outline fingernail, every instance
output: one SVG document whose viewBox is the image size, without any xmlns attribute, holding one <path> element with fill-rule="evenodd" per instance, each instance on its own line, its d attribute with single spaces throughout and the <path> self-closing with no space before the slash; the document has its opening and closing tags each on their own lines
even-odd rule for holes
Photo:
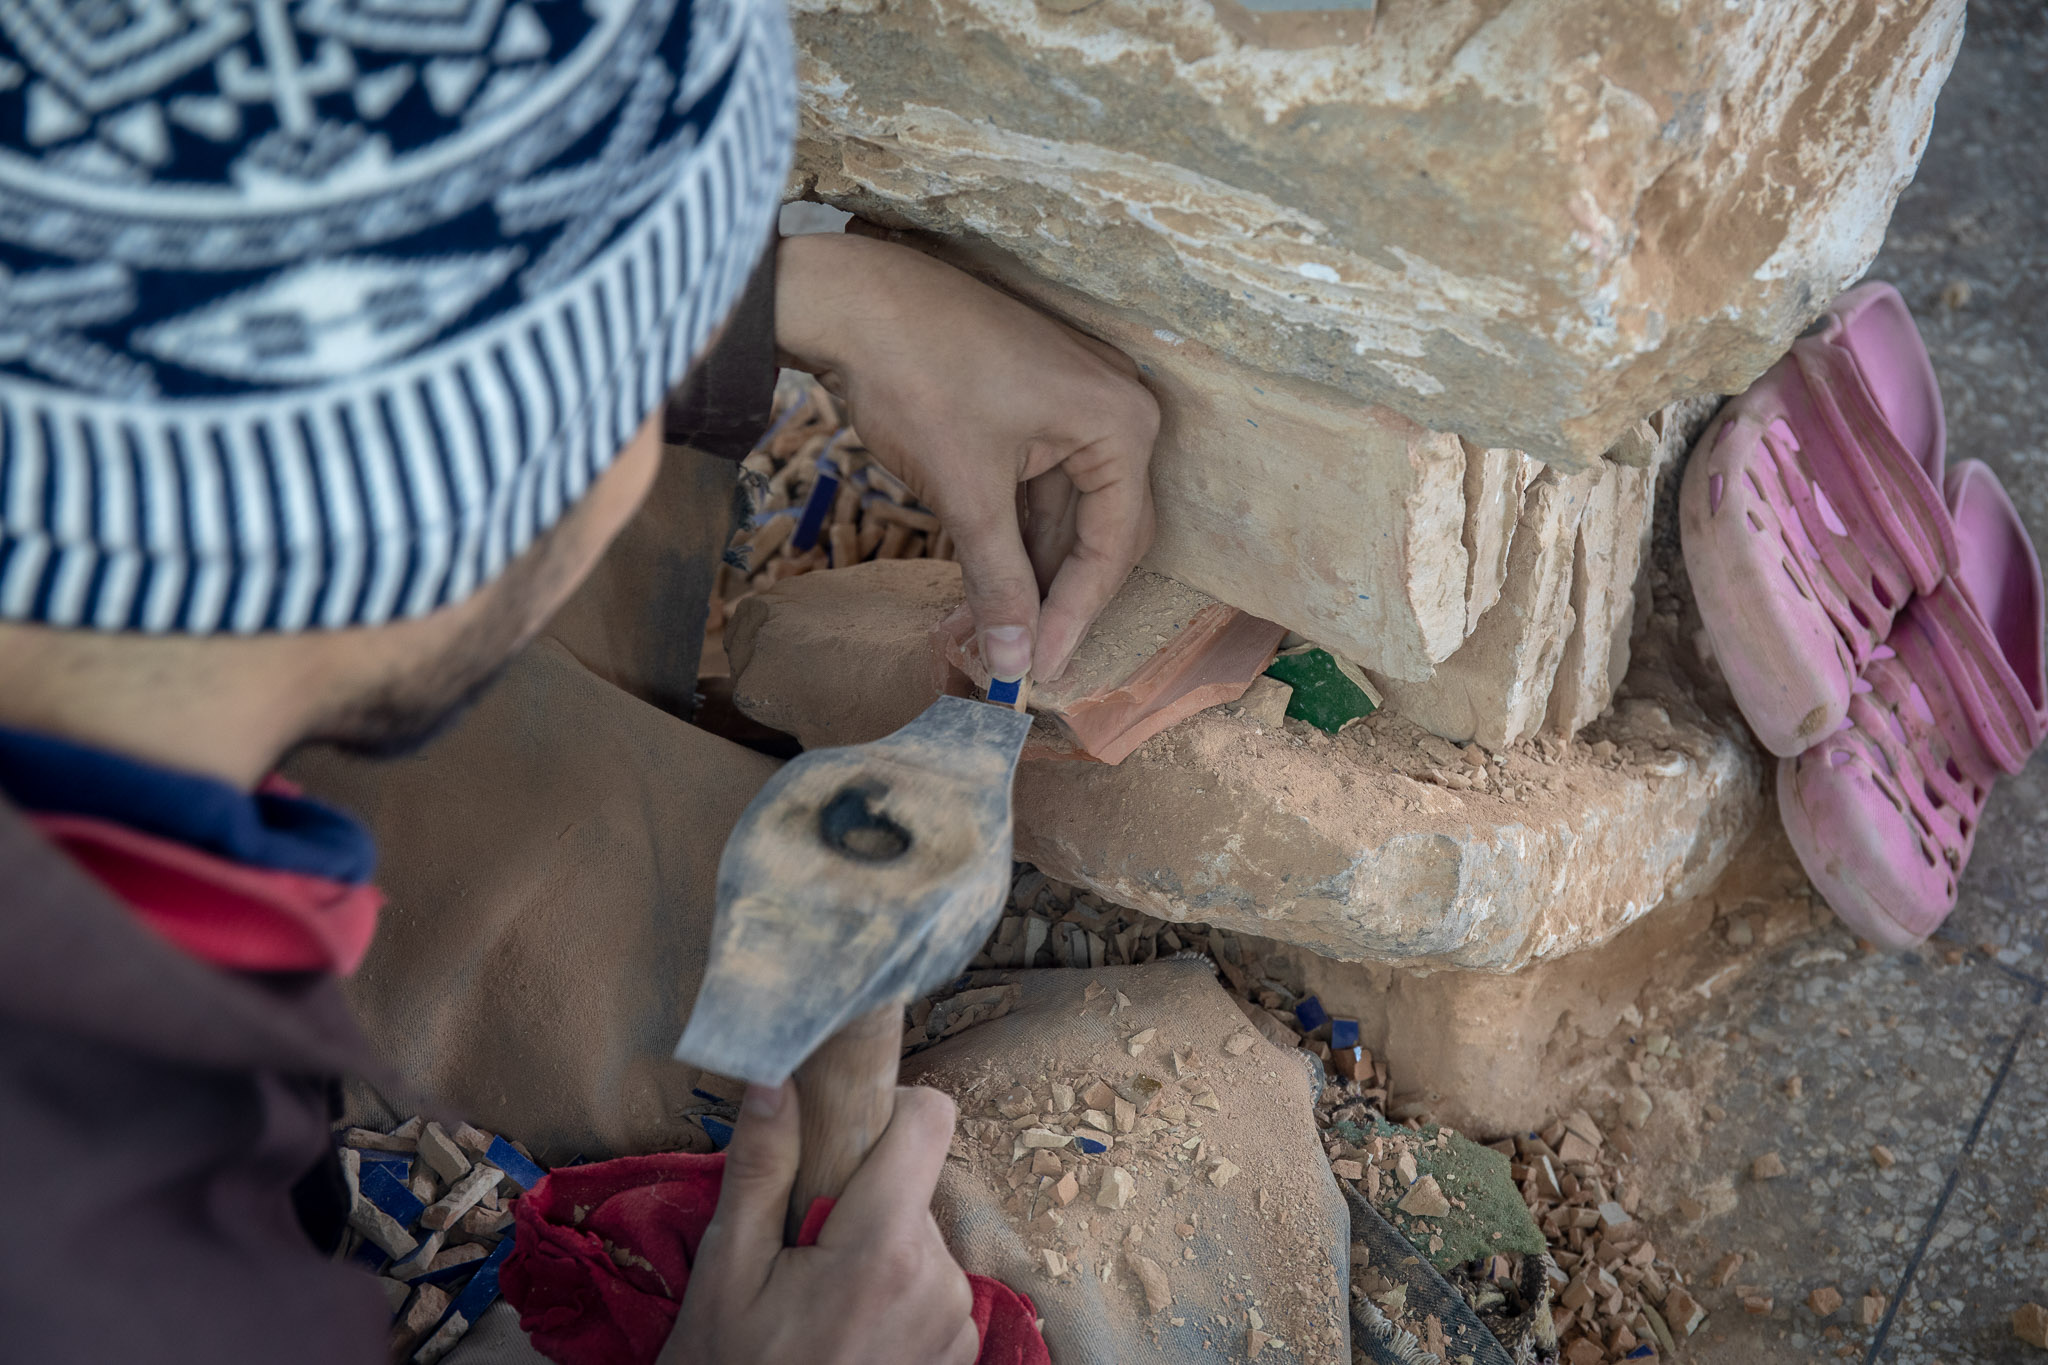
<svg viewBox="0 0 2048 1365">
<path fill-rule="evenodd" d="M 1032 651 L 1030 635 L 1026 628 L 1019 626 L 999 626 L 984 630 L 981 639 L 982 653 L 992 678 L 1004 681 L 1020 680 L 1030 670 Z"/>
<path fill-rule="evenodd" d="M 741 1108 L 743 1114 L 766 1119 L 775 1117 L 783 1107 L 785 1090 L 782 1086 L 768 1086 L 750 1083 L 746 1088 Z"/>
</svg>

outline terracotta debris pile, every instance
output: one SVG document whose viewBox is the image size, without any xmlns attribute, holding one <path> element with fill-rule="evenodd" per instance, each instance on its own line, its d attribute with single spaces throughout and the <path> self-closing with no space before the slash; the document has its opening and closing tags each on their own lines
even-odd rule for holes
<svg viewBox="0 0 2048 1365">
<path fill-rule="evenodd" d="M 387 1133 L 360 1127 L 337 1131 L 338 1152 L 350 1202 L 347 1232 L 335 1258 L 359 1264 L 378 1276 L 393 1313 L 389 1342 L 393 1361 L 430 1365 L 444 1357 L 498 1297 L 499 1269 L 513 1248 L 514 1203 L 545 1174 L 522 1145 L 464 1123 L 448 1128 L 414 1116 Z"/>
<path fill-rule="evenodd" d="M 1528 1264 L 1535 1247 L 1514 1247 L 1472 1258 L 1469 1244 L 1447 1250 L 1444 1238 L 1472 1192 L 1447 1187 L 1428 1173 L 1430 1159 L 1463 1139 L 1451 1131 L 1409 1119 L 1412 1135 L 1378 1133 L 1362 1142 L 1345 1141 L 1374 1116 L 1340 1092 L 1318 1105 L 1334 1173 L 1351 1184 L 1433 1260 L 1507 1346 L 1553 1348 L 1567 1365 L 1603 1365 L 1607 1362 L 1673 1360 L 1707 1316 L 1675 1265 L 1660 1254 L 1650 1230 L 1635 1216 L 1641 1194 L 1624 1138 L 1611 1141 L 1584 1111 L 1576 1111 L 1537 1133 L 1487 1144 L 1503 1158 L 1548 1250 L 1535 1269 Z M 1354 1271 L 1354 1291 L 1371 1298 L 1382 1313 L 1425 1345 L 1442 1337 L 1439 1323 L 1404 1320 L 1401 1286 L 1369 1267 Z M 1531 1306 L 1547 1311 L 1549 1321 L 1529 1326 Z"/>
<path fill-rule="evenodd" d="M 1625 1359 L 1672 1359 L 1708 1316 L 1677 1267 L 1661 1255 L 1649 1229 L 1636 1217 L 1642 1191 L 1626 1134 L 1608 1135 L 1581 1109 L 1537 1132 L 1493 1145 L 1513 1160 L 1513 1173 L 1548 1242 L 1556 1266 L 1554 1323 L 1567 1365 L 1591 1365 Z"/>
<path fill-rule="evenodd" d="M 1303 1050 L 1316 1058 L 1324 1076 L 1336 1075 L 1359 1082 L 1354 1097 L 1384 1109 L 1389 1098 L 1387 1065 L 1358 1044 L 1355 1021 L 1346 1037 L 1310 997 L 1306 998 L 1270 972 L 1254 939 L 1203 923 L 1173 923 L 1109 903 L 1097 894 L 1060 883 L 1021 863 L 1004 914 L 981 951 L 969 964 L 971 971 L 1033 967 L 1097 967 L 1142 964 L 1183 954 L 1198 954 L 1209 958 L 1252 1027 L 1279 1046 Z M 982 987 L 936 1001 L 919 1001 L 909 1020 L 914 1037 L 906 1042 L 934 1041 L 969 1025 L 956 1013 L 963 1008 L 987 1008 L 986 1019 L 1007 1011 L 987 993 L 1001 988 Z"/>
<path fill-rule="evenodd" d="M 1351 1082 L 1334 1080 L 1318 1099 L 1316 1118 L 1333 1176 L 1359 1194 L 1464 1298 L 1486 1328 L 1520 1359 L 1554 1357 L 1557 1342 L 1551 1318 L 1554 1265 L 1545 1255 L 1545 1238 L 1525 1208 L 1504 1157 L 1450 1130 L 1412 1118 L 1404 1125 L 1393 1125 L 1362 1099 Z M 1411 1302 L 1415 1269 L 1376 1263 L 1365 1240 L 1353 1240 L 1350 1286 L 1360 1315 L 1370 1322 L 1383 1321 L 1411 1339 L 1414 1347 L 1449 1360 L 1452 1332 L 1427 1302 Z"/>
<path fill-rule="evenodd" d="M 1444 1235 L 1473 1193 L 1432 1173 L 1432 1163 L 1464 1137 L 1434 1124 L 1420 1101 L 1395 1102 L 1387 1063 L 1359 1045 L 1357 1022 L 1328 1016 L 1315 996 L 1304 996 L 1265 942 L 1200 923 L 1173 923 L 1115 906 L 1020 863 L 1004 914 L 972 969 L 1123 966 L 1197 952 L 1209 958 L 1251 1026 L 1224 1045 L 1248 1051 L 1258 1036 L 1311 1056 L 1323 1084 L 1314 1114 L 1334 1176 L 1353 1185 L 1431 1259 L 1464 1255 L 1470 1248 Z M 1544 1241 L 1442 1262 L 1438 1267 L 1496 1332 L 1555 1351 L 1569 1365 L 1676 1359 L 1707 1316 L 1680 1270 L 1661 1254 L 1650 1229 L 1637 1218 L 1642 1185 L 1627 1132 L 1608 1133 L 1585 1111 L 1574 1111 L 1539 1131 L 1485 1144 L 1508 1164 L 1508 1176 Z M 1046 1195 L 1029 1217 L 1062 1207 L 1059 1188 L 1075 1157 L 1098 1157 L 1133 1139 L 1118 1130 L 1119 1116 L 1157 1118 L 1169 1104 L 1181 1124 L 1202 1107 L 1185 1089 L 1098 1095 L 1109 1107 L 1078 1102 L 1089 1090 L 1085 1079 L 1044 1085 L 1017 1114 L 974 1113 L 974 1123 L 1009 1123 L 1004 1129 L 962 1125 L 975 1146 L 994 1142 L 1014 1157 L 1032 1128 L 1059 1149 L 1057 1156 L 1035 1156 L 1016 1188 Z M 919 1004 L 909 1020 L 907 1052 L 1009 1011 L 1017 989 L 971 978 L 968 990 Z M 1362 1266 L 1351 1288 L 1426 1347 L 1433 1335 L 1429 1320 L 1407 1321 L 1394 1282 Z M 1097 1187 L 1101 1175 L 1073 1170 L 1072 1198 Z M 1043 1225 L 1049 1250 L 1072 1261 L 1052 1219 Z M 1538 1330 L 1528 1325 L 1536 1306 L 1550 1315 Z M 1212 1084 L 1219 1105 L 1228 1091 Z"/>
<path fill-rule="evenodd" d="M 906 486 L 875 461 L 826 389 L 787 378 L 776 393 L 775 418 L 768 433 L 741 464 L 752 507 L 748 521 L 735 536 L 714 584 L 707 645 L 716 645 L 739 602 L 781 580 L 818 570 L 878 559 L 953 558 L 952 538 Z"/>
</svg>

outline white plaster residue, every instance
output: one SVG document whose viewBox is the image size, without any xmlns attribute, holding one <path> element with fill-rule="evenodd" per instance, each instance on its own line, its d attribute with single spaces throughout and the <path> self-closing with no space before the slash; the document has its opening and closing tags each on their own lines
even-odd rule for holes
<svg viewBox="0 0 2048 1365">
<path fill-rule="evenodd" d="M 1880 249 L 1892 209 L 1917 167 L 1916 145 L 1922 152 L 1934 109 L 1912 93 L 1951 66 L 1962 35 L 1963 11 L 1959 6 L 1950 25 L 1921 35 L 1925 41 L 1900 55 L 1894 67 L 1892 88 L 1871 98 L 1870 108 L 1920 109 L 1918 118 L 1893 118 L 1880 122 L 1888 145 L 1882 155 L 1863 147 L 1853 156 L 1835 144 L 1803 149 L 1802 165 L 1810 174 L 1819 173 L 1848 188 L 1794 204 L 1792 222 L 1778 249 L 1753 273 L 1759 283 L 1803 275 L 1828 281 L 1825 296 L 1861 276 Z M 1862 230 L 1851 235 L 1838 230 L 1843 223 L 1857 223 Z"/>
<path fill-rule="evenodd" d="M 1383 358 L 1375 358 L 1370 363 L 1404 387 L 1423 396 L 1431 396 L 1444 392 L 1444 385 L 1430 374 L 1413 366 Z"/>
<path fill-rule="evenodd" d="M 1155 338 L 1169 345 L 1178 347 L 1185 344 L 1185 339 L 1172 331 L 1163 328 L 1154 330 L 1153 334 Z"/>
<path fill-rule="evenodd" d="M 1130 15 L 1104 4 L 1071 14 L 1053 13 L 1032 0 L 950 0 L 946 7 L 995 30 L 1005 43 L 1031 50 L 1072 53 L 1090 68 L 1123 65 L 1134 71 L 1166 69 L 1207 100 L 1256 112 L 1266 125 L 1310 106 L 1356 102 L 1363 97 L 1390 107 L 1417 108 L 1440 94 L 1443 85 L 1471 81 L 1497 100 L 1532 101 L 1541 97 L 1540 68 L 1531 68 L 1512 41 L 1498 44 L 1498 54 L 1478 71 L 1444 69 L 1445 56 L 1428 43 L 1448 26 L 1434 22 L 1407 29 L 1382 14 L 1369 41 L 1299 49 L 1270 49 L 1241 41 L 1218 23 L 1210 5 L 1153 6 Z M 1471 0 L 1438 0 L 1473 11 L 1475 27 L 1486 32 L 1500 25 L 1485 21 Z M 832 7 L 826 0 L 797 0 L 795 8 L 821 11 Z M 1521 0 L 1522 6 L 1540 11 L 1547 0 Z M 1144 27 L 1122 27 L 1125 17 Z M 1532 19 L 1530 29 L 1540 34 L 1543 26 Z"/>
<path fill-rule="evenodd" d="M 1520 288 L 1498 279 L 1474 279 L 1454 274 L 1401 245 L 1388 244 L 1386 250 L 1402 263 L 1406 276 L 1449 302 L 1495 316 L 1523 314 L 1527 307 L 1526 295 Z"/>
<path fill-rule="evenodd" d="M 1137 223 L 1170 245 L 1188 273 L 1250 307 L 1306 326 L 1342 328 L 1365 353 L 1420 359 L 1433 332 L 1445 331 L 1479 353 L 1511 358 L 1483 324 L 1500 317 L 1524 318 L 1530 306 L 1526 291 L 1507 279 L 1455 276 L 1408 252 L 1399 271 L 1333 246 L 1328 226 L 1302 211 L 1177 165 L 1088 143 L 1052 140 L 967 120 L 947 110 L 915 104 L 886 119 L 843 96 L 844 82 L 823 82 L 807 92 L 807 135 L 891 142 L 897 155 L 887 171 L 849 165 L 846 171 L 879 196 L 914 204 L 946 197 L 970 228 L 1002 243 L 1015 237 L 1013 224 L 981 202 L 972 190 L 1026 182 L 1059 193 L 1097 224 Z M 1442 384 L 1412 367 L 1406 383 L 1420 393 L 1442 392 Z M 1322 287 L 1311 297 L 1296 282 L 1313 271 Z M 827 76 L 824 63 L 813 57 L 805 66 Z M 1301 260 L 1304 249 L 1323 259 Z"/>
</svg>

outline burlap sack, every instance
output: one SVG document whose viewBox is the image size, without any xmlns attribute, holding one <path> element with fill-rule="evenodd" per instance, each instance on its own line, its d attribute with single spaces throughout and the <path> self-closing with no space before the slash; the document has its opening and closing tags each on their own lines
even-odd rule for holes
<svg viewBox="0 0 2048 1365">
<path fill-rule="evenodd" d="M 705 966 L 718 852 L 743 806 L 775 768 L 774 762 L 700 731 L 599 679 L 553 642 L 530 648 L 469 716 L 417 757 L 382 764 L 308 754 L 290 768 L 314 793 L 363 815 L 383 849 L 379 880 L 391 899 L 369 958 L 347 990 L 370 1038 L 423 1095 L 480 1125 L 522 1139 L 546 1162 L 703 1145 L 702 1132 L 680 1118 L 697 1073 L 669 1058 Z M 1068 1076 L 1129 1086 L 1141 1074 L 1162 1082 L 1155 1119 L 1182 1095 L 1181 1132 L 1111 1147 L 1112 1157 L 1068 1159 L 1077 1170 L 1124 1166 L 1136 1190 L 1123 1212 L 1101 1209 L 1097 1182 L 1063 1212 L 1059 1230 L 1016 1216 L 1009 1145 L 949 1163 L 934 1209 L 964 1266 L 1019 1287 L 1039 1304 L 1057 1365 L 1242 1360 L 1253 1330 L 1280 1337 L 1258 1359 L 1343 1363 L 1345 1210 L 1316 1142 L 1300 1061 L 1259 1039 L 1232 1055 L 1244 1019 L 1200 961 L 1125 968 L 1017 973 L 1017 1007 L 912 1059 L 909 1075 L 962 1098 L 962 1150 L 973 1147 L 994 1093 Z M 501 1307 L 449 1359 L 451 1365 L 528 1365 L 535 1358 Z M 1172 1306 L 1148 1312 L 1133 1254 L 1154 1260 L 1170 1286 Z M 1069 1272 L 1054 1282 L 1039 1251 L 1070 1249 Z M 1194 1104 L 1196 1078 L 1215 1093 L 1217 1109 Z M 1128 1038 L 1150 1027 L 1154 1041 L 1133 1056 Z M 1238 1168 L 1218 1183 L 1219 1160 Z"/>
</svg>

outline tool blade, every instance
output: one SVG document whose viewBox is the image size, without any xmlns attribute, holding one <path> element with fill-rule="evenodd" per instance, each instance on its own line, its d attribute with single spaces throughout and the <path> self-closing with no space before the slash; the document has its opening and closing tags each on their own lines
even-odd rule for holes
<svg viewBox="0 0 2048 1365">
<path fill-rule="evenodd" d="M 778 1084 L 827 1038 L 859 1014 L 936 988 L 959 973 L 998 917 L 1011 879 L 1011 783 L 1031 718 L 1023 713 L 962 698 L 942 697 L 902 730 L 867 744 L 811 751 L 785 765 L 746 808 L 727 842 L 718 871 L 716 917 L 709 963 L 675 1056 L 717 1073 L 763 1084 Z"/>
</svg>

